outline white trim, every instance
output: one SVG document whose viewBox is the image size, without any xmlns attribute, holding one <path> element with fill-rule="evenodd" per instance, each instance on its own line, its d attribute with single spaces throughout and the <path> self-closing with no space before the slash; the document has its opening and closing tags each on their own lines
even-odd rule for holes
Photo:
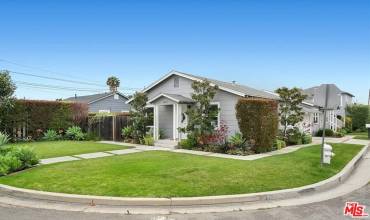
<svg viewBox="0 0 370 220">
<path fill-rule="evenodd" d="M 210 105 L 217 105 L 218 107 L 217 123 L 217 128 L 220 128 L 220 124 L 221 118 L 220 120 L 221 115 L 220 112 L 221 114 L 220 102 L 210 102 Z"/>
<path fill-rule="evenodd" d="M 164 97 L 165 97 L 177 103 L 181 102 L 179 101 L 181 100 L 178 100 L 163 93 L 162 93 L 158 95 L 147 102 L 148 103 L 150 103 L 163 96 Z"/>
<path fill-rule="evenodd" d="M 164 76 L 147 87 L 143 90 L 140 92 L 146 92 L 154 87 L 171 76 L 173 75 L 177 75 L 194 81 L 198 81 L 201 82 L 205 80 L 199 78 L 193 77 L 183 73 L 176 71 L 173 70 Z M 218 86 L 219 89 L 233 94 L 238 95 L 243 97 L 247 95 L 247 94 L 231 89 L 223 87 L 224 86 Z M 129 104 L 133 99 L 133 97 L 126 102 L 126 104 Z M 217 84 L 211 83 L 210 84 L 211 86 L 215 86 Z"/>
<path fill-rule="evenodd" d="M 92 101 L 88 102 L 88 104 L 91 104 L 101 100 L 109 97 L 113 95 L 117 94 L 125 98 L 125 99 L 129 99 L 128 98 L 119 92 L 114 92 L 116 93 L 111 93 L 106 96 L 102 97 Z M 124 103 L 128 104 L 127 101 Z"/>
<path fill-rule="evenodd" d="M 176 113 L 175 109 L 177 104 L 172 104 L 173 110 L 172 108 L 173 114 L 172 113 L 173 117 L 173 140 L 176 140 L 176 128 L 175 130 L 176 124 Z"/>
</svg>

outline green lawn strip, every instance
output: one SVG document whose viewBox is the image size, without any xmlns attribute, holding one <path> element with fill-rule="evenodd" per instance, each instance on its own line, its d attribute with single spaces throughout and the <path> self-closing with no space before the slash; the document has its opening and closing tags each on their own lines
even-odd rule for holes
<svg viewBox="0 0 370 220">
<path fill-rule="evenodd" d="M 328 178 L 339 172 L 361 149 L 362 145 L 340 144 L 332 144 L 335 156 L 330 165 L 320 167 L 320 145 L 307 147 L 291 153 L 273 156 L 253 161 L 244 161 L 201 156 L 168 152 L 151 151 L 111 157 L 70 162 L 40 166 L 27 171 L 18 173 L 0 178 L 0 183 L 6 184 L 18 187 L 47 191 L 80 194 L 115 196 L 146 197 L 184 197 L 250 193 L 291 188 L 302 186 L 318 182 Z"/>
<path fill-rule="evenodd" d="M 21 143 L 11 144 L 14 146 L 27 146 L 34 149 L 37 155 L 41 158 L 47 158 L 73 155 L 97 152 L 115 150 L 131 148 L 123 146 L 111 144 L 107 144 L 91 141 L 41 141 L 39 142 L 35 142 Z"/>
<path fill-rule="evenodd" d="M 368 132 L 353 132 L 355 133 L 350 133 L 347 135 L 354 135 L 354 139 L 356 139 L 369 140 L 368 136 Z"/>
</svg>

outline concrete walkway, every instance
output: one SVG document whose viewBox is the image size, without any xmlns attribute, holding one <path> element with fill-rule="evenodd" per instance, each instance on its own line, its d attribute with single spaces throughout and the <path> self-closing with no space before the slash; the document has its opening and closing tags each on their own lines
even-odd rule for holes
<svg viewBox="0 0 370 220">
<path fill-rule="evenodd" d="M 130 149 L 115 150 L 111 151 L 99 152 L 84 154 L 69 156 L 50 158 L 40 160 L 40 164 L 51 164 L 55 163 L 87 159 L 106 157 L 117 155 L 122 155 L 126 154 L 142 152 L 147 151 L 166 151 L 178 153 L 184 153 L 188 154 L 205 156 L 210 157 L 214 157 L 241 160 L 247 160 L 249 161 L 263 158 L 275 155 L 285 154 L 290 153 L 302 148 L 321 143 L 321 138 L 317 137 L 313 137 L 313 142 L 309 144 L 303 145 L 299 145 L 289 146 L 282 149 L 266 153 L 250 155 L 243 156 L 239 155 L 233 155 L 217 153 L 201 151 L 181 149 L 170 148 L 159 146 L 151 146 L 135 144 L 119 142 L 109 141 L 101 141 L 101 143 L 111 144 L 134 147 Z M 369 141 L 365 140 L 352 139 L 352 136 L 347 136 L 340 138 L 326 138 L 326 142 L 333 143 L 341 143 L 358 144 L 365 145 L 369 144 Z"/>
</svg>

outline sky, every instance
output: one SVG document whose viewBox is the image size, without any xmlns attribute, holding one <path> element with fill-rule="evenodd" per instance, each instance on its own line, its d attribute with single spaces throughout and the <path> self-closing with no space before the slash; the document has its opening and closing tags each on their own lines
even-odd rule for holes
<svg viewBox="0 0 370 220">
<path fill-rule="evenodd" d="M 334 83 L 341 89 L 355 95 L 355 101 L 367 103 L 370 86 L 370 0 L 333 1 L 326 0 L 288 1 L 240 0 L 151 1 L 95 1 L 69 0 L 59 1 L 38 1 L 0 0 L 1 17 L 0 22 L 0 68 L 12 71 L 11 75 L 17 86 L 16 94 L 17 98 L 42 99 L 55 99 L 78 95 L 85 95 L 107 90 L 106 79 L 112 75 L 119 77 L 121 81 L 120 90 L 124 93 L 131 93 L 136 89 L 141 89 L 171 71 L 175 70 L 225 81 L 232 81 L 259 89 L 272 90 L 282 86 L 306 88 L 325 83 Z M 50 77 L 64 80 L 54 80 L 31 76 L 25 74 Z"/>
</svg>

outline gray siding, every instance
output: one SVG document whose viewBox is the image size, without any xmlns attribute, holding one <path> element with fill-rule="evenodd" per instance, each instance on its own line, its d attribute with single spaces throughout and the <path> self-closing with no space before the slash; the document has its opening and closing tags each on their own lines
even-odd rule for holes
<svg viewBox="0 0 370 220">
<path fill-rule="evenodd" d="M 219 102 L 220 106 L 220 119 L 221 123 L 223 122 L 228 126 L 229 134 L 232 135 L 237 132 L 239 132 L 239 128 L 238 123 L 236 117 L 236 113 L 235 106 L 241 97 L 230 93 L 219 90 L 216 94 L 214 100 L 212 101 L 217 102 Z"/>
<path fill-rule="evenodd" d="M 89 112 L 93 112 L 94 113 L 99 112 L 99 110 L 110 110 L 110 112 L 116 112 L 129 111 L 130 109 L 130 105 L 125 103 L 127 100 L 127 99 L 119 95 L 118 98 L 119 99 L 114 99 L 114 95 L 108 97 L 92 103 L 90 104 L 89 105 Z"/>
<path fill-rule="evenodd" d="M 185 97 L 191 98 L 191 94 L 193 91 L 192 87 L 191 89 L 192 82 L 193 81 L 182 77 L 179 77 L 179 87 L 177 88 L 174 87 L 174 76 L 172 76 L 167 79 L 156 86 L 149 91 L 148 92 L 148 96 L 149 100 L 153 98 L 162 93 L 176 94 L 181 95 Z"/>
</svg>

